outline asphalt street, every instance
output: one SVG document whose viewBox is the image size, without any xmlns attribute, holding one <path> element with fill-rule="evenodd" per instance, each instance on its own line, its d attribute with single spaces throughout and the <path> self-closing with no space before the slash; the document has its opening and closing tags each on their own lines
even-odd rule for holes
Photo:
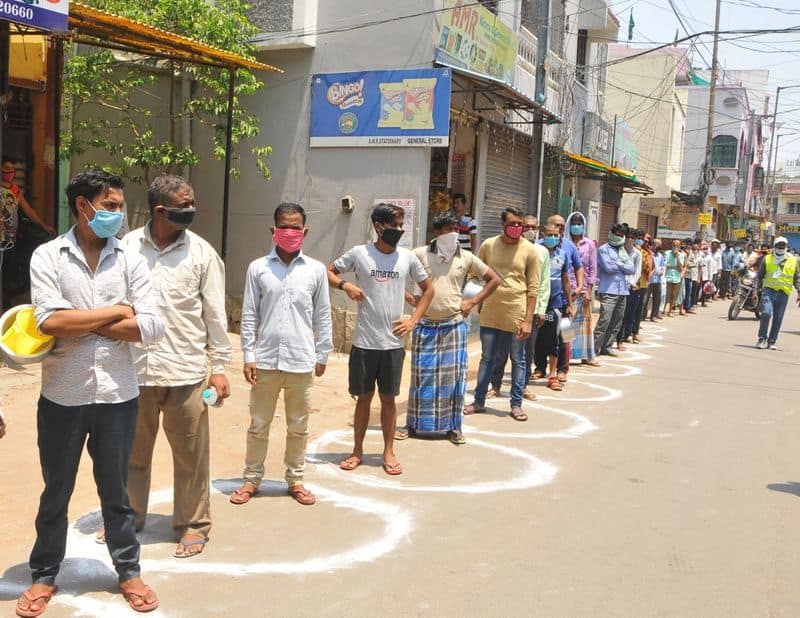
<svg viewBox="0 0 800 618">
<path fill-rule="evenodd" d="M 352 402 L 346 392 L 347 358 L 336 356 L 316 387 L 306 479 L 320 501 L 313 507 L 302 507 L 286 496 L 282 462 L 284 419 L 274 423 L 266 490 L 244 507 L 229 504 L 227 495 L 238 485 L 244 455 L 248 389 L 241 375 L 241 357 L 231 365 L 234 396 L 212 415 L 213 536 L 202 557 L 174 560 L 170 522 L 171 468 L 169 449 L 162 435 L 156 449 L 151 513 L 142 536 L 143 576 L 161 598 L 161 608 L 151 616 L 737 616 L 800 616 L 796 579 L 800 569 L 800 426 L 797 369 L 800 364 L 800 309 L 791 301 L 777 351 L 755 350 L 756 323 L 750 313 L 732 323 L 725 318 L 727 305 L 719 301 L 692 317 L 678 317 L 643 326 L 642 343 L 596 369 L 573 367 L 565 390 L 557 394 L 537 385 L 538 403 L 525 405 L 532 419 L 523 424 L 508 417 L 508 399 L 492 400 L 493 411 L 466 419 L 467 445 L 457 447 L 444 440 L 408 440 L 396 446 L 405 474 L 391 479 L 380 468 L 379 432 L 369 432 L 366 464 L 348 474 L 334 465 L 351 447 Z M 28 584 L 27 558 L 33 539 L 33 521 L 42 485 L 36 449 L 35 404 L 38 393 L 38 367 L 24 373 L 0 370 L 1 397 L 10 429 L 0 445 L 0 615 L 13 615 L 15 599 Z M 100 522 L 89 457 L 85 455 L 70 512 L 70 540 L 56 595 L 45 616 L 133 616 L 118 593 L 108 554 L 92 538 Z M 471 361 L 473 377 L 480 351 L 473 343 Z"/>
</svg>

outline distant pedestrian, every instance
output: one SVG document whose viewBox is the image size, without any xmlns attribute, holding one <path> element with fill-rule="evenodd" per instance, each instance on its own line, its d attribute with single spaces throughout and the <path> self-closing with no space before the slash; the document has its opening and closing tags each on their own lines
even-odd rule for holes
<svg viewBox="0 0 800 618">
<path fill-rule="evenodd" d="M 673 317 L 672 312 L 675 306 L 680 306 L 678 302 L 678 296 L 681 284 L 683 286 L 683 279 L 686 263 L 685 255 L 680 248 L 680 240 L 674 239 L 672 242 L 672 249 L 666 255 L 666 265 L 667 297 L 665 308 L 665 313 L 667 317 Z M 684 308 L 680 307 L 681 314 Z"/>
<path fill-rule="evenodd" d="M 623 223 L 614 223 L 608 236 L 608 241 L 598 249 L 598 266 L 599 276 L 598 295 L 601 305 L 600 314 L 594 336 L 595 349 L 601 354 L 617 357 L 617 352 L 611 349 L 623 321 L 626 303 L 629 293 L 629 286 L 626 277 L 635 273 L 635 263 L 624 247 L 626 228 Z"/>
<path fill-rule="evenodd" d="M 720 287 L 719 294 L 721 298 L 729 298 L 731 294 L 730 295 L 731 278 L 737 258 L 736 252 L 733 246 L 729 243 L 721 254 Z"/>
<path fill-rule="evenodd" d="M 328 278 L 330 285 L 344 291 L 350 299 L 359 303 L 349 362 L 349 393 L 357 399 L 354 422 L 354 451 L 339 464 L 343 470 L 355 470 L 363 462 L 363 444 L 368 427 L 371 403 L 377 386 L 381 411 L 381 426 L 384 440 L 383 469 L 388 475 L 402 475 L 402 466 L 395 456 L 393 443 L 395 434 L 397 413 L 395 399 L 399 395 L 405 351 L 405 336 L 416 328 L 435 296 L 432 282 L 418 258 L 408 250 L 397 246 L 403 234 L 404 210 L 398 206 L 380 203 L 371 214 L 372 227 L 377 234 L 376 242 L 354 247 L 328 266 Z M 420 286 L 422 294 L 410 318 L 403 317 L 405 299 L 404 294 L 407 282 L 413 282 Z M 355 271 L 356 284 L 343 280 L 339 274 Z"/>
<path fill-rule="evenodd" d="M 575 287 L 574 300 L 575 315 L 573 320 L 576 332 L 576 336 L 571 343 L 571 360 L 580 360 L 582 365 L 594 367 L 601 366 L 596 357 L 596 351 L 594 347 L 594 328 L 592 316 L 592 307 L 594 291 L 598 280 L 597 247 L 594 241 L 586 236 L 586 218 L 581 212 L 572 212 L 566 222 L 566 229 L 570 239 L 576 247 L 583 266 L 583 284 L 578 290 L 577 279 L 573 273 L 569 274 L 571 283 Z"/>
<path fill-rule="evenodd" d="M 624 247 L 633 261 L 635 268 L 634 273 L 625 277 L 628 283 L 629 293 L 622 325 L 617 335 L 617 350 L 624 351 L 624 342 L 632 342 L 633 328 L 636 314 L 639 310 L 640 297 L 638 293 L 643 270 L 642 266 L 643 258 L 641 247 L 643 241 L 640 237 L 640 232 L 635 228 L 628 227 L 626 231 L 626 239 Z"/>
<path fill-rule="evenodd" d="M 467 198 L 465 194 L 461 193 L 457 193 L 453 195 L 453 211 L 459 223 L 459 227 L 458 234 L 459 244 L 462 249 L 470 251 L 474 254 L 477 250 L 477 225 L 474 218 L 469 215 L 467 205 Z"/>
<path fill-rule="evenodd" d="M 458 245 L 458 219 L 450 212 L 436 214 L 432 224 L 436 238 L 428 245 L 414 249 L 413 253 L 420 261 L 431 279 L 434 290 L 433 300 L 415 329 L 412 338 L 411 371 L 411 384 L 408 398 L 406 427 L 396 430 L 395 439 L 403 439 L 414 436 L 419 432 L 444 432 L 450 441 L 456 444 L 463 444 L 462 421 L 468 364 L 467 347 L 468 326 L 466 320 L 474 309 L 494 292 L 501 283 L 500 278 L 475 255 Z M 485 282 L 482 291 L 472 298 L 464 298 L 462 292 L 465 282 L 471 279 L 481 279 Z M 415 307 L 419 299 L 406 291 L 406 300 Z"/>
<path fill-rule="evenodd" d="M 773 243 L 773 251 L 764 258 L 759 267 L 758 278 L 762 288 L 762 305 L 758 336 L 757 348 L 775 350 L 786 307 L 793 287 L 800 293 L 800 271 L 797 257 L 787 252 L 788 242 L 784 236 L 776 237 Z M 800 295 L 797 302 L 800 306 Z"/>
<path fill-rule="evenodd" d="M 647 319 L 648 305 L 650 305 L 650 322 L 660 321 L 659 312 L 661 301 L 661 278 L 663 277 L 665 269 L 665 258 L 661 246 L 660 238 L 651 240 L 652 251 L 653 269 L 649 278 L 649 283 L 647 291 L 643 301 L 643 319 Z"/>
</svg>

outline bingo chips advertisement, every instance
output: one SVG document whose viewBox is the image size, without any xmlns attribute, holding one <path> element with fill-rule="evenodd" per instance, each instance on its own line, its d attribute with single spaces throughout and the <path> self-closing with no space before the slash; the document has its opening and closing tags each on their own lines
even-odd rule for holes
<svg viewBox="0 0 800 618">
<path fill-rule="evenodd" d="M 4 20 L 32 26 L 47 31 L 66 31 L 67 27 L 69 8 L 69 0 L 0 0 L 0 20 Z"/>
<path fill-rule="evenodd" d="M 451 79 L 450 70 L 445 68 L 358 72 L 314 75 L 312 79 L 312 95 L 310 141 L 310 147 L 389 146 L 448 146 L 450 109 Z"/>
</svg>

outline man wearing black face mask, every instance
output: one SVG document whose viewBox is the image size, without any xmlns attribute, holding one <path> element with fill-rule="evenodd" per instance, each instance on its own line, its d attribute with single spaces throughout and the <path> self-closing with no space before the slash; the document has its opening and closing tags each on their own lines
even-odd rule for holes
<svg viewBox="0 0 800 618">
<path fill-rule="evenodd" d="M 137 253 L 145 259 L 151 273 L 156 307 L 166 326 L 165 336 L 157 345 L 133 347 L 140 388 L 139 412 L 135 438 L 128 470 L 128 494 L 135 513 L 137 531 L 143 528 L 147 511 L 153 449 L 159 425 L 159 416 L 163 413 L 163 426 L 172 450 L 175 476 L 174 491 L 173 527 L 178 544 L 173 555 L 178 558 L 187 558 L 203 552 L 211 526 L 209 496 L 209 418 L 202 394 L 207 387 L 215 387 L 219 399 L 226 399 L 231 392 L 224 365 L 231 359 L 231 346 L 227 333 L 224 264 L 211 245 L 188 229 L 194 220 L 196 209 L 193 188 L 180 176 L 164 175 L 154 180 L 149 189 L 148 198 L 151 218 L 144 226 L 129 233 L 122 241 L 126 250 Z M 210 363 L 211 375 L 206 374 Z"/>
</svg>

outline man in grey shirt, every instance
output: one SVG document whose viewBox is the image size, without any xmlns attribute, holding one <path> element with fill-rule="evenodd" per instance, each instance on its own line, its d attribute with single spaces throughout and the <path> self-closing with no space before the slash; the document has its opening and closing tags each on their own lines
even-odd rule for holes
<svg viewBox="0 0 800 618">
<path fill-rule="evenodd" d="M 400 475 L 403 469 L 394 454 L 393 443 L 396 426 L 396 414 L 395 398 L 399 394 L 404 356 L 404 337 L 413 330 L 427 310 L 434 294 L 431 280 L 417 257 L 408 250 L 396 247 L 403 233 L 404 212 L 402 208 L 387 204 L 379 204 L 372 213 L 371 219 L 378 238 L 375 243 L 355 246 L 328 266 L 328 278 L 330 285 L 344 291 L 350 299 L 359 302 L 358 313 L 349 362 L 349 391 L 357 400 L 354 423 L 354 452 L 340 463 L 343 470 L 355 470 L 363 461 L 363 444 L 368 424 L 370 407 L 374 394 L 376 382 L 381 403 L 381 423 L 384 441 L 383 468 L 388 475 Z M 418 284 L 423 293 L 410 319 L 403 319 L 405 286 L 408 278 Z M 355 272 L 356 284 L 345 281 L 338 275 L 345 272 Z"/>
<path fill-rule="evenodd" d="M 42 363 L 42 385 L 37 418 L 39 455 L 45 484 L 36 519 L 37 538 L 30 557 L 33 584 L 17 602 L 18 615 L 38 615 L 56 592 L 55 580 L 65 555 L 68 523 L 67 513 L 86 436 L 94 465 L 94 475 L 101 504 L 108 548 L 118 576 L 121 593 L 135 611 L 150 611 L 159 605 L 155 593 L 140 580 L 139 546 L 134 527 L 134 513 L 126 495 L 127 469 L 136 423 L 139 390 L 129 342 L 155 343 L 164 335 L 164 326 L 154 307 L 149 273 L 143 259 L 124 252 L 116 236 L 121 226 L 124 206 L 123 183 L 120 177 L 96 169 L 78 174 L 67 186 L 68 203 L 78 223 L 69 232 L 39 247 L 31 258 L 31 294 L 39 330 L 56 338 L 55 347 Z"/>
</svg>

